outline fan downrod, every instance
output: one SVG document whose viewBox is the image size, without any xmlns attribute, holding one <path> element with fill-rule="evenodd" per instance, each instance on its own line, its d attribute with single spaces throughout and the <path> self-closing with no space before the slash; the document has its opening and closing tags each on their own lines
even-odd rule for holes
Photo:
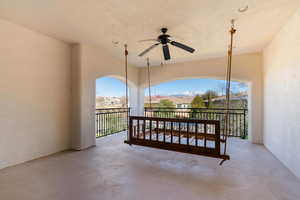
<svg viewBox="0 0 300 200">
<path fill-rule="evenodd" d="M 161 28 L 161 32 L 164 34 L 167 34 L 165 33 L 169 30 L 166 28 Z"/>
</svg>

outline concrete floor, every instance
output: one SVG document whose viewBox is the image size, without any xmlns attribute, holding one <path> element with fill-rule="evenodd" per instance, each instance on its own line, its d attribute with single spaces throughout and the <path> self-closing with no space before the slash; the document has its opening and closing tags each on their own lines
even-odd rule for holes
<svg viewBox="0 0 300 200">
<path fill-rule="evenodd" d="M 300 181 L 262 146 L 253 144 L 239 139 L 232 139 L 229 146 L 231 160 L 225 162 L 220 168 L 218 159 L 154 149 L 136 146 L 131 147 L 123 143 L 125 133 L 120 133 L 97 140 L 97 147 L 78 152 L 67 152 L 40 159 L 16 166 L 0 170 L 0 200 L 109 200 L 170 200 L 268 200 L 300 200 Z"/>
</svg>

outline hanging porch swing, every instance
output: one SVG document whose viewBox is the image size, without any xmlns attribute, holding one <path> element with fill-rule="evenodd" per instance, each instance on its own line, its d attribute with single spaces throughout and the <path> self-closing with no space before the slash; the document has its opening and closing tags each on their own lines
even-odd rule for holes
<svg viewBox="0 0 300 200">
<path fill-rule="evenodd" d="M 229 119 L 230 97 L 230 89 L 233 42 L 233 37 L 236 32 L 234 25 L 234 20 L 231 21 L 230 36 L 230 44 L 228 50 L 228 60 L 226 74 L 226 97 L 225 108 L 226 108 L 224 120 L 224 134 L 221 135 L 220 130 L 220 120 L 202 120 L 190 118 L 164 118 L 152 116 L 132 116 L 128 115 L 128 125 L 127 138 L 124 142 L 130 145 L 138 145 L 180 152 L 200 155 L 222 159 L 220 166 L 225 161 L 230 159 L 230 157 L 227 153 L 227 145 L 229 130 Z M 128 81 L 127 58 L 128 54 L 127 45 L 125 45 L 125 64 L 126 86 L 126 105 L 128 109 Z M 147 64 L 148 86 L 150 109 L 152 108 L 151 95 L 150 63 L 148 58 L 147 60 Z"/>
</svg>

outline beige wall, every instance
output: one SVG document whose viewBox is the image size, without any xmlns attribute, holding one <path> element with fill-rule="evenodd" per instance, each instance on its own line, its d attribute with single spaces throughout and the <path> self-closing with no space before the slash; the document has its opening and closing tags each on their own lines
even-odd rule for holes
<svg viewBox="0 0 300 200">
<path fill-rule="evenodd" d="M 0 20 L 0 72 L 1 76 L 0 81 L 0 168 L 5 167 L 64 150 L 69 148 L 70 134 L 70 90 L 71 86 L 70 77 L 70 68 L 71 55 L 69 45 L 19 26 L 10 23 L 6 21 Z"/>
<path fill-rule="evenodd" d="M 262 55 L 259 53 L 254 53 L 252 54 L 235 55 L 233 58 L 232 75 L 232 80 L 247 82 L 250 86 L 249 103 L 249 126 L 250 140 L 255 143 L 263 143 L 262 124 Z M 177 79 L 198 78 L 204 78 L 225 79 L 227 61 L 227 57 L 213 59 L 167 65 L 151 68 L 151 81 L 153 85 Z M 147 76 L 146 69 L 141 70 L 139 75 L 142 86 L 146 87 L 147 83 Z"/>
<path fill-rule="evenodd" d="M 264 145 L 280 160 L 300 178 L 300 58 L 300 9 L 298 11 L 276 36 L 264 51 Z"/>
<path fill-rule="evenodd" d="M 73 107 L 72 148 L 77 149 L 84 149 L 95 145 L 95 102 L 96 96 L 95 91 L 96 79 L 105 76 L 112 76 L 124 80 L 125 75 L 124 62 L 125 61 L 116 59 L 107 54 L 102 48 L 85 45 L 73 45 L 73 62 L 72 66 L 73 80 L 72 97 L 73 101 Z M 138 69 L 130 65 L 129 64 L 128 69 L 130 89 L 131 93 L 130 98 L 131 105 L 137 105 L 138 101 L 138 90 L 137 86 L 138 80 Z M 109 91 L 109 86 L 107 88 Z"/>
</svg>

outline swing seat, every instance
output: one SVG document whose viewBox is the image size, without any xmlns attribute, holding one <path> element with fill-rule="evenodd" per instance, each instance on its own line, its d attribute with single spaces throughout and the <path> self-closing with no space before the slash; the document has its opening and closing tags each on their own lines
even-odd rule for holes
<svg viewBox="0 0 300 200">
<path fill-rule="evenodd" d="M 129 116 L 129 128 L 128 137 L 125 143 L 132 145 L 138 145 L 174 151 L 218 158 L 225 160 L 229 160 L 230 159 L 229 155 L 221 154 L 221 147 L 220 122 L 215 120 L 203 120 L 189 119 L 167 118 L 146 117 L 134 116 Z"/>
</svg>

